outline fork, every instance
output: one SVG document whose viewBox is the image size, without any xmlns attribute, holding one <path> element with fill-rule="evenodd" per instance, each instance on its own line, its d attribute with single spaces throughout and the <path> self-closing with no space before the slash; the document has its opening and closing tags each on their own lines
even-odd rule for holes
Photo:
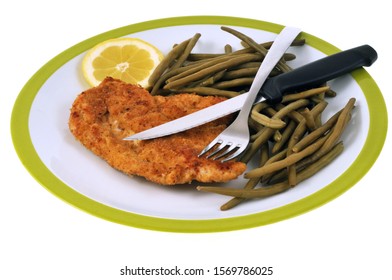
<svg viewBox="0 0 392 280">
<path fill-rule="evenodd" d="M 229 126 L 204 148 L 199 155 L 199 157 L 209 153 L 206 157 L 214 160 L 221 159 L 222 162 L 228 161 L 237 157 L 244 152 L 248 145 L 250 140 L 250 133 L 248 125 L 248 120 L 251 109 L 255 99 L 259 91 L 273 69 L 282 57 L 292 42 L 300 32 L 299 28 L 289 27 L 285 27 L 276 38 L 270 48 L 257 72 L 246 99 L 243 106 L 234 122 Z"/>
</svg>

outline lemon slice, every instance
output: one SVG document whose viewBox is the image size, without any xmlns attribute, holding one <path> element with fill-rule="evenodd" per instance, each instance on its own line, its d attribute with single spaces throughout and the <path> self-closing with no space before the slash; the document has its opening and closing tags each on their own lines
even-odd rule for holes
<svg viewBox="0 0 392 280">
<path fill-rule="evenodd" d="M 85 78 L 91 86 L 96 86 L 108 76 L 119 79 L 127 83 L 138 84 L 144 87 L 148 87 L 148 78 L 163 58 L 163 53 L 154 46 L 140 39 L 134 38 L 123 38 L 111 39 L 100 43 L 87 52 L 82 62 L 82 71 Z"/>
</svg>

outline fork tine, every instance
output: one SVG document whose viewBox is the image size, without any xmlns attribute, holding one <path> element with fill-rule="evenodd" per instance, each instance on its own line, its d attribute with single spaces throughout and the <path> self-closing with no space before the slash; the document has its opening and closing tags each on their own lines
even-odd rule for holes
<svg viewBox="0 0 392 280">
<path fill-rule="evenodd" d="M 236 151 L 231 155 L 230 155 L 221 161 L 224 162 L 225 162 L 235 158 L 239 156 L 246 148 L 246 146 L 240 146 L 238 150 Z"/>
<path fill-rule="evenodd" d="M 200 157 L 207 153 L 210 150 L 216 145 L 219 144 L 221 144 L 223 141 L 219 139 L 216 139 L 211 142 L 200 152 L 198 156 Z"/>
<path fill-rule="evenodd" d="M 221 141 L 217 143 L 221 143 L 220 144 L 219 146 L 215 148 L 213 152 L 207 156 L 207 158 L 211 158 L 212 157 L 218 153 L 222 150 L 227 146 L 231 144 L 226 142 L 227 141 L 219 140 Z"/>
<path fill-rule="evenodd" d="M 240 144 L 234 145 L 233 143 L 229 143 L 227 144 L 228 148 L 225 151 L 213 158 L 213 160 L 215 160 L 225 157 L 225 156 L 230 154 L 232 152 L 237 148 L 240 148 L 241 145 Z"/>
</svg>

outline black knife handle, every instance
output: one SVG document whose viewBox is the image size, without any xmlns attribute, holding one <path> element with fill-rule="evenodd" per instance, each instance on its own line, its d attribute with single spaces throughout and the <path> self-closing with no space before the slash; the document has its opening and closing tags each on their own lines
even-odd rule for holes
<svg viewBox="0 0 392 280">
<path fill-rule="evenodd" d="M 263 86 L 260 94 L 272 102 L 279 102 L 281 99 L 283 94 L 287 93 L 319 86 L 328 81 L 350 72 L 363 66 L 370 66 L 377 60 L 377 53 L 370 45 L 363 45 L 358 47 L 343 51 L 326 57 L 297 68 L 289 72 L 281 74 L 268 80 L 267 81 L 268 86 Z"/>
</svg>

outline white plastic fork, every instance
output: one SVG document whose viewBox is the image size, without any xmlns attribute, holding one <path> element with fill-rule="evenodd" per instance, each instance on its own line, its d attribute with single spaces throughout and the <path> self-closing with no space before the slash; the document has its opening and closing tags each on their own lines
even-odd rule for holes
<svg viewBox="0 0 392 280">
<path fill-rule="evenodd" d="M 275 39 L 257 72 L 246 99 L 243 106 L 234 122 L 221 133 L 210 143 L 205 147 L 199 155 L 199 157 L 211 151 L 211 153 L 206 156 L 215 160 L 219 159 L 223 162 L 228 161 L 237 157 L 245 151 L 249 143 L 250 135 L 248 124 L 248 120 L 251 109 L 255 99 L 259 91 L 273 69 L 282 57 L 292 42 L 300 32 L 300 29 L 292 27 L 285 27 Z"/>
</svg>

